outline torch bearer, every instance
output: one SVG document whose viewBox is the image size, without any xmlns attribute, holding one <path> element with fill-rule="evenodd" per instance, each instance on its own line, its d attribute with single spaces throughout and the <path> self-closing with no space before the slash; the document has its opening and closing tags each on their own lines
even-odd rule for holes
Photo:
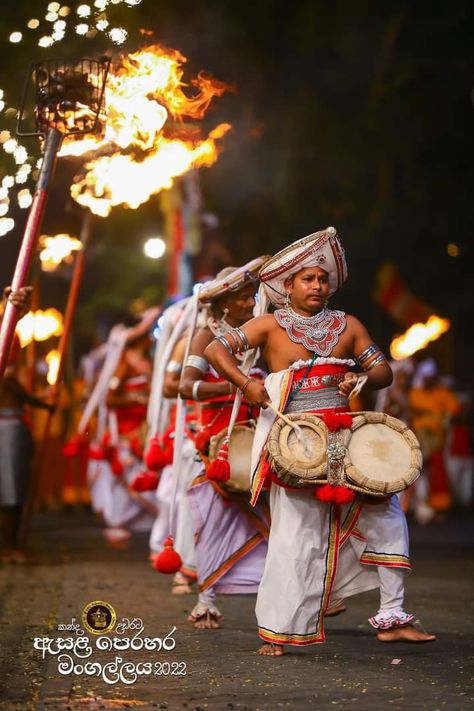
<svg viewBox="0 0 474 711">
<path fill-rule="evenodd" d="M 27 220 L 11 286 L 13 292 L 26 285 L 47 200 L 48 188 L 53 176 L 59 150 L 64 136 L 89 134 L 97 131 L 104 98 L 105 85 L 110 63 L 110 59 L 74 59 L 70 60 L 49 60 L 31 64 L 25 88 L 17 126 L 17 135 L 42 137 L 44 141 L 43 158 L 32 203 Z M 3 377 L 8 360 L 18 315 L 15 306 L 9 301 L 6 307 L 0 331 L 0 382 Z M 22 128 L 26 114 L 25 108 L 32 92 L 34 96 L 36 131 L 24 132 Z"/>
</svg>

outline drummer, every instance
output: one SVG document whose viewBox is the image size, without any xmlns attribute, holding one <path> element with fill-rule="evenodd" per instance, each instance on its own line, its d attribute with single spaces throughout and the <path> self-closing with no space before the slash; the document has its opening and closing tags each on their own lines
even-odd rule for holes
<svg viewBox="0 0 474 711">
<path fill-rule="evenodd" d="M 280 656 L 284 653 L 283 644 L 308 645 L 325 641 L 324 616 L 344 609 L 343 600 L 350 595 L 381 586 L 380 610 L 369 622 L 378 630 L 378 639 L 385 642 L 396 641 L 425 642 L 436 638 L 419 631 L 410 624 L 414 617 L 403 610 L 404 575 L 410 568 L 406 522 L 396 496 L 374 505 L 367 505 L 359 498 L 349 503 L 353 493 L 346 487 L 329 485 L 303 490 L 282 485 L 266 461 L 265 444 L 276 415 L 266 404 L 270 401 L 285 412 L 314 412 L 333 425 L 339 414 L 349 411 L 348 397 L 359 380 L 353 369 L 356 359 L 366 375 L 365 387 L 375 390 L 391 385 L 392 375 L 385 356 L 373 342 L 363 324 L 353 316 L 327 308 L 328 298 L 341 287 L 348 274 L 344 251 L 334 228 L 330 227 L 294 243 L 271 258 L 259 274 L 266 294 L 277 309 L 274 314 L 254 319 L 241 329 L 212 342 L 204 354 L 219 373 L 244 391 L 247 400 L 262 407 L 254 443 L 252 469 L 253 503 L 265 484 L 271 486 L 270 501 L 272 521 L 266 565 L 257 598 L 256 610 L 259 634 L 265 643 L 258 652 L 264 655 Z M 265 383 L 247 379 L 238 369 L 234 352 L 259 346 L 270 371 Z M 330 459 L 330 473 L 337 470 L 337 457 Z"/>
<path fill-rule="evenodd" d="M 250 493 L 233 493 L 218 482 L 207 478 L 205 464 L 208 464 L 210 436 L 226 433 L 235 399 L 236 388 L 219 375 L 208 363 L 203 352 L 213 339 L 240 327 L 252 318 L 258 281 L 257 274 L 266 258 L 259 258 L 238 269 L 231 267 L 222 270 L 215 279 L 200 290 L 200 303 L 208 304 L 211 315 L 205 327 L 197 330 L 192 339 L 189 356 L 185 363 L 180 387 L 181 397 L 198 401 L 200 408 L 200 423 L 195 441 L 203 461 L 202 471 L 194 480 L 188 493 L 196 527 L 196 550 L 199 599 L 188 619 L 199 629 L 214 629 L 219 627 L 222 615 L 216 605 L 216 593 L 256 593 L 262 575 L 269 531 L 269 510 L 264 501 L 255 509 L 250 506 Z M 259 410 L 243 400 L 238 412 L 237 421 L 248 426 L 256 423 Z M 252 375 L 263 380 L 265 373 L 253 369 Z"/>
</svg>

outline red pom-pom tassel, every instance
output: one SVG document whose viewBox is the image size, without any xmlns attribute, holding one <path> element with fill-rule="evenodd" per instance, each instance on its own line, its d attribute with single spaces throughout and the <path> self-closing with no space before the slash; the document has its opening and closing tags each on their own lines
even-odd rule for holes
<svg viewBox="0 0 474 711">
<path fill-rule="evenodd" d="M 323 502 L 329 503 L 334 501 L 334 487 L 329 483 L 319 486 L 315 490 L 315 498 Z"/>
<path fill-rule="evenodd" d="M 167 465 L 167 459 L 165 453 L 160 445 L 158 437 L 155 436 L 150 439 L 149 447 L 144 458 L 144 462 L 147 468 L 152 471 L 159 471 Z"/>
<path fill-rule="evenodd" d="M 80 441 L 80 437 L 77 435 L 73 437 L 63 446 L 62 451 L 63 455 L 68 458 L 73 458 L 79 456 Z"/>
<path fill-rule="evenodd" d="M 105 453 L 103 447 L 99 444 L 91 444 L 89 447 L 88 454 L 89 458 L 95 460 L 103 460 L 105 457 Z"/>
<path fill-rule="evenodd" d="M 194 439 L 195 447 L 199 452 L 206 453 L 208 452 L 211 435 L 210 428 L 206 427 L 198 431 Z"/>
<path fill-rule="evenodd" d="M 159 572 L 165 574 L 173 574 L 179 571 L 183 564 L 180 555 L 174 550 L 172 537 L 168 537 L 164 542 L 164 548 L 156 557 L 153 566 Z"/>
<path fill-rule="evenodd" d="M 224 441 L 219 450 L 217 458 L 209 463 L 206 472 L 206 479 L 219 482 L 225 482 L 229 480 L 230 476 L 230 465 L 228 461 L 228 445 L 227 441 Z"/>
<path fill-rule="evenodd" d="M 335 503 L 341 505 L 351 503 L 355 497 L 355 493 L 350 489 L 344 486 L 339 485 L 335 486 L 328 483 L 322 486 L 318 486 L 315 491 L 315 498 L 326 503 Z"/>
<path fill-rule="evenodd" d="M 137 492 L 143 492 L 156 490 L 160 481 L 160 477 L 155 474 L 157 473 L 149 472 L 140 472 L 133 480 L 130 485 L 131 489 Z"/>
<path fill-rule="evenodd" d="M 338 431 L 344 428 L 350 428 L 352 425 L 352 416 L 347 413 L 342 413 L 338 414 L 334 412 L 328 412 L 324 414 L 323 419 L 324 422 L 329 431 L 334 432 Z"/>
<path fill-rule="evenodd" d="M 352 426 L 353 422 L 353 416 L 349 413 L 343 413 L 338 416 L 340 420 L 341 426 L 341 428 L 348 429 Z"/>
<path fill-rule="evenodd" d="M 112 473 L 116 476 L 120 476 L 123 474 L 124 468 L 119 456 L 118 451 L 114 449 L 112 456 L 110 460 L 111 467 Z"/>
<path fill-rule="evenodd" d="M 355 492 L 352 490 L 344 486 L 335 486 L 334 498 L 334 502 L 341 505 L 350 503 L 354 500 L 355 496 Z"/>
</svg>

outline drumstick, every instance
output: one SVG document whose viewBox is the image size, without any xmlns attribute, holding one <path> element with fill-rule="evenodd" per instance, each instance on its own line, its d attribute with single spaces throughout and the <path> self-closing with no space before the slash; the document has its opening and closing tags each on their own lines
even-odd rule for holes
<svg viewBox="0 0 474 711">
<path fill-rule="evenodd" d="M 304 434 L 302 428 L 285 415 L 273 405 L 272 401 L 267 401 L 267 405 L 273 410 L 275 414 L 285 422 L 289 427 L 293 429 L 296 435 L 297 439 L 302 446 L 305 453 L 309 454 L 312 452 L 308 446 L 308 441 Z"/>
<path fill-rule="evenodd" d="M 294 424 L 292 420 L 285 415 L 279 410 L 276 407 L 272 402 L 268 401 L 267 402 L 268 407 L 273 410 L 276 415 L 280 418 L 289 426 L 294 429 L 301 429 L 296 425 Z"/>
<path fill-rule="evenodd" d="M 358 395 L 362 388 L 368 380 L 368 376 L 364 375 L 362 375 L 357 378 L 357 381 L 354 387 L 351 391 L 348 397 L 349 400 L 357 395 Z"/>
</svg>

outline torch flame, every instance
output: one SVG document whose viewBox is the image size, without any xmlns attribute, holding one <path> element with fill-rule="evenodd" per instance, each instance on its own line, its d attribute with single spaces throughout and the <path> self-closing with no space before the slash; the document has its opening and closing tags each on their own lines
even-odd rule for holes
<svg viewBox="0 0 474 711">
<path fill-rule="evenodd" d="M 54 349 L 49 352 L 46 356 L 45 359 L 48 365 L 47 380 L 48 384 L 52 385 L 56 384 L 57 380 L 58 373 L 60 361 L 60 354 L 58 350 Z"/>
<path fill-rule="evenodd" d="M 43 311 L 29 312 L 17 322 L 16 332 L 20 340 L 20 344 L 22 348 L 29 344 L 32 340 L 39 341 L 45 341 L 51 337 L 61 335 L 63 328 L 63 319 L 61 313 L 53 308 Z"/>
<path fill-rule="evenodd" d="M 61 233 L 54 236 L 44 235 L 40 237 L 40 244 L 43 248 L 39 254 L 43 271 L 54 271 L 59 264 L 63 261 L 69 263 L 72 259 L 72 252 L 82 250 L 83 246 L 81 241 L 68 234 Z"/>
<path fill-rule="evenodd" d="M 105 136 L 100 138 L 88 137 L 77 139 L 66 137 L 60 155 L 83 155 L 92 151 L 94 155 L 85 163 L 86 175 L 80 175 L 71 187 L 71 195 L 78 203 L 87 207 L 96 214 L 105 218 L 114 206 L 123 204 L 134 209 L 148 200 L 150 196 L 171 187 L 175 178 L 195 167 L 212 165 L 217 159 L 218 151 L 216 143 L 230 128 L 229 124 L 221 124 L 211 130 L 206 138 L 200 136 L 198 127 L 188 120 L 201 120 L 214 97 L 221 95 L 230 87 L 201 73 L 190 82 L 196 93 L 189 97 L 184 91 L 182 66 L 187 59 L 176 50 L 152 45 L 122 58 L 120 65 L 110 70 L 105 89 L 105 98 L 107 110 Z"/>
<path fill-rule="evenodd" d="M 424 348 L 432 341 L 436 340 L 444 333 L 449 330 L 451 324 L 449 320 L 432 315 L 425 324 L 421 323 L 413 324 L 403 335 L 394 338 L 390 346 L 390 351 L 391 355 L 394 360 L 400 360 L 408 357 L 412 355 L 417 351 Z"/>
</svg>

